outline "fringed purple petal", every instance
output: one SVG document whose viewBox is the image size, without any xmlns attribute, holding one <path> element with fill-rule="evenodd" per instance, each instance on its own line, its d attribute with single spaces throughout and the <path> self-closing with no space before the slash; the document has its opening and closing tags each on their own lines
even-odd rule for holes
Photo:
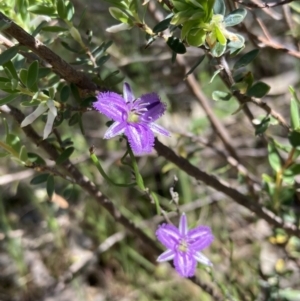
<svg viewBox="0 0 300 301">
<path fill-rule="evenodd" d="M 140 155 L 148 153 L 152 153 L 151 152 L 154 145 L 154 136 L 150 128 L 142 124 L 134 123 L 130 123 L 129 125 L 128 123 L 125 132 L 125 134 L 127 137 L 130 145 L 133 151 L 136 155 Z"/>
<path fill-rule="evenodd" d="M 157 239 L 167 248 L 173 250 L 175 250 L 176 247 L 179 242 L 180 238 L 181 238 L 180 234 L 178 230 L 175 226 L 168 224 L 163 224 L 161 225 L 160 225 L 156 232 Z"/>
<path fill-rule="evenodd" d="M 214 238 L 214 236 L 212 235 L 210 227 L 204 226 L 200 226 L 196 228 L 189 231 L 188 230 L 187 238 L 190 248 L 194 250 L 195 251 L 199 251 L 209 246 L 212 242 Z"/>
<path fill-rule="evenodd" d="M 120 122 L 116 121 L 109 127 L 104 136 L 104 139 L 109 139 L 118 135 L 120 135 L 124 133 L 127 124 L 125 123 L 127 122 Z"/>
<path fill-rule="evenodd" d="M 162 103 L 159 97 L 156 93 L 149 93 L 141 96 L 137 102 L 138 105 L 141 106 L 141 103 L 144 103 L 147 110 L 142 114 L 141 119 L 143 121 L 149 123 L 153 122 L 163 115 L 166 109 L 166 104 Z"/>
<path fill-rule="evenodd" d="M 179 227 L 179 233 L 183 236 L 185 236 L 188 232 L 188 228 L 187 219 L 185 213 L 182 213 L 181 218 L 180 216 Z"/>
<path fill-rule="evenodd" d="M 205 256 L 200 252 L 196 252 L 195 254 L 194 252 L 194 258 L 199 262 L 205 265 L 212 266 L 213 266 L 212 262 Z"/>
<path fill-rule="evenodd" d="M 158 262 L 162 262 L 172 260 L 174 258 L 175 254 L 176 253 L 172 250 L 169 249 L 167 250 L 160 255 L 157 259 Z"/>
<path fill-rule="evenodd" d="M 192 254 L 188 252 L 178 252 L 175 254 L 174 261 L 174 265 L 177 272 L 183 277 L 190 277 L 194 276 L 197 264 L 197 262 Z"/>
<path fill-rule="evenodd" d="M 128 83 L 124 82 L 123 89 L 123 96 L 127 104 L 128 102 L 132 103 L 135 98 L 131 89 L 130 85 Z"/>
<path fill-rule="evenodd" d="M 148 126 L 150 127 L 153 132 L 167 136 L 171 136 L 170 135 L 169 131 L 168 131 L 159 125 L 154 123 L 150 123 Z"/>
<path fill-rule="evenodd" d="M 115 121 L 120 121 L 120 122 L 127 119 L 127 116 L 128 108 L 123 97 L 116 93 L 112 92 L 102 92 L 97 95 L 97 101 L 93 103 L 93 105 L 94 109 L 105 115 L 109 118 L 114 120 Z"/>
</svg>

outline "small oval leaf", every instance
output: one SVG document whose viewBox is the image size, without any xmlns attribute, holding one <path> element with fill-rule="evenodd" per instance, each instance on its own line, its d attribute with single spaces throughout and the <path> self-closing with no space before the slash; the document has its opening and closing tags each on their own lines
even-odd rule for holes
<svg viewBox="0 0 300 301">
<path fill-rule="evenodd" d="M 291 99 L 290 108 L 290 112 L 291 124 L 293 129 L 298 129 L 300 126 L 299 114 L 299 110 L 298 105 L 295 99 L 293 98 Z"/>
<path fill-rule="evenodd" d="M 41 174 L 36 176 L 33 178 L 32 179 L 30 182 L 30 184 L 35 185 L 36 185 L 46 182 L 48 178 L 49 174 L 45 173 L 46 174 Z"/>
<path fill-rule="evenodd" d="M 17 93 L 13 93 L 15 94 L 11 94 L 1 99 L 0 100 L 0 106 L 7 104 L 11 102 L 17 97 L 20 95 Z"/>
<path fill-rule="evenodd" d="M 259 52 L 259 49 L 255 49 L 251 51 L 242 56 L 234 65 L 233 69 L 237 69 L 245 66 L 252 62 L 257 56 Z"/>
<path fill-rule="evenodd" d="M 247 14 L 247 10 L 243 8 L 238 8 L 240 9 L 235 10 L 225 17 L 224 22 L 226 27 L 233 26 L 237 25 L 237 24 L 241 23 Z"/>
<path fill-rule="evenodd" d="M 288 137 L 290 144 L 294 147 L 299 147 L 300 145 L 300 132 L 296 131 L 293 131 L 289 133 Z"/>
<path fill-rule="evenodd" d="M 252 97 L 261 98 L 266 95 L 269 91 L 270 90 L 270 86 L 263 82 L 257 82 L 250 88 L 248 90 L 246 94 L 248 95 L 246 96 Z"/>
<path fill-rule="evenodd" d="M 273 143 L 269 143 L 268 146 L 268 159 L 271 166 L 274 171 L 277 172 L 280 170 L 281 170 L 281 161 L 277 151 Z"/>
<path fill-rule="evenodd" d="M 167 29 L 169 27 L 171 19 L 172 19 L 173 15 L 172 15 L 169 17 L 165 18 L 165 19 L 154 26 L 153 31 L 154 33 L 158 33 L 163 31 Z"/>
<path fill-rule="evenodd" d="M 60 101 L 65 102 L 67 101 L 70 95 L 70 89 L 68 85 L 66 85 L 61 89 L 60 94 Z"/>
<path fill-rule="evenodd" d="M 66 149 L 60 154 L 61 155 L 57 158 L 56 163 L 58 165 L 59 165 L 63 163 L 64 161 L 68 160 L 70 156 L 71 156 L 74 151 L 74 147 L 70 147 Z"/>
<path fill-rule="evenodd" d="M 53 175 L 49 175 L 47 179 L 46 189 L 50 200 L 51 200 L 54 192 L 54 179 Z"/>
<path fill-rule="evenodd" d="M 214 91 L 212 94 L 212 96 L 213 100 L 218 101 L 227 101 L 231 99 L 232 95 L 232 94 L 228 92 L 218 91 Z"/>
<path fill-rule="evenodd" d="M 186 51 L 186 47 L 184 45 L 178 38 L 172 36 L 168 38 L 167 42 L 166 42 L 169 47 L 176 53 L 180 54 L 184 54 Z"/>
<path fill-rule="evenodd" d="M 29 7 L 28 8 L 27 10 L 32 13 L 40 15 L 52 16 L 55 15 L 55 8 L 53 7 L 41 5 L 33 5 Z"/>
<path fill-rule="evenodd" d="M 39 65 L 38 61 L 33 61 L 29 67 L 27 73 L 27 78 L 26 85 L 28 88 L 32 88 L 37 81 L 39 72 Z"/>
<path fill-rule="evenodd" d="M 15 57 L 15 56 L 18 52 L 19 47 L 18 46 L 14 46 L 1 53 L 0 56 L 0 65 L 3 65 Z"/>
</svg>

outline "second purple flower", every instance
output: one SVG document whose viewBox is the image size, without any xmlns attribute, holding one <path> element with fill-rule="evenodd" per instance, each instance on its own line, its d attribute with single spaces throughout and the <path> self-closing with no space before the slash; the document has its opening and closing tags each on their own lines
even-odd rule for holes
<svg viewBox="0 0 300 301">
<path fill-rule="evenodd" d="M 123 96 L 113 92 L 102 92 L 97 95 L 97 100 L 93 105 L 96 110 L 114 120 L 115 122 L 109 127 L 104 136 L 105 139 L 109 139 L 118 135 L 125 134 L 133 151 L 137 155 L 145 154 L 151 152 L 154 145 L 154 132 L 168 136 L 170 135 L 168 131 L 155 123 L 154 122 L 165 113 L 166 107 L 164 103 L 162 103 L 159 97 L 156 93 L 148 93 L 136 98 L 134 96 L 130 86 L 128 83 L 124 83 L 123 92 Z"/>
</svg>

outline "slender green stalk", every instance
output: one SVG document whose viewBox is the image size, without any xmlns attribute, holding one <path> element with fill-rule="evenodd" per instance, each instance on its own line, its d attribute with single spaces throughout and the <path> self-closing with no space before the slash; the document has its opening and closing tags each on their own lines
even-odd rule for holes
<svg viewBox="0 0 300 301">
<path fill-rule="evenodd" d="M 98 158 L 94 153 L 92 149 L 90 151 L 90 157 L 100 173 L 106 181 L 110 183 L 115 186 L 124 187 L 132 187 L 136 185 L 137 183 L 135 182 L 127 184 L 125 183 L 117 183 L 115 182 L 107 175 L 102 167 Z"/>
<path fill-rule="evenodd" d="M 129 145 L 128 146 L 128 152 L 130 156 L 132 164 L 133 169 L 135 174 L 136 182 L 139 188 L 143 191 L 147 193 L 153 201 L 155 203 L 156 207 L 157 214 L 159 215 L 161 214 L 161 210 L 159 202 L 157 195 L 153 192 L 152 192 L 147 188 L 145 186 L 144 181 L 141 174 L 140 174 L 137 162 L 135 157 Z"/>
</svg>

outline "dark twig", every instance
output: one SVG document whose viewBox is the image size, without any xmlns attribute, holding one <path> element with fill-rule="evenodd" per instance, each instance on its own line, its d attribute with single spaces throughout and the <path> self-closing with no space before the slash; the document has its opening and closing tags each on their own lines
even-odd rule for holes
<svg viewBox="0 0 300 301">
<path fill-rule="evenodd" d="M 42 59 L 48 63 L 52 66 L 54 71 L 69 82 L 75 84 L 82 89 L 92 90 L 96 90 L 97 86 L 83 73 L 77 71 L 59 56 L 52 51 L 41 42 L 29 34 L 19 26 L 17 25 L 2 13 L 0 11 L 0 21 L 8 23 L 8 28 L 3 30 L 4 33 L 11 36 L 17 40 L 20 44 L 27 47 Z"/>
<path fill-rule="evenodd" d="M 251 102 L 252 103 L 264 110 L 268 115 L 270 115 L 276 119 L 282 126 L 288 130 L 290 130 L 290 127 L 284 118 L 277 112 L 273 109 L 266 103 L 259 99 L 253 98 L 240 93 L 239 91 L 234 91 L 233 94 L 239 101 L 242 106 L 243 104 L 245 108 L 246 104 Z M 226 60 L 224 56 L 220 58 L 220 63 L 223 68 L 224 69 L 220 72 L 220 76 L 223 79 L 229 90 L 234 83 L 234 81 L 231 71 L 229 68 Z M 253 120 L 253 116 L 250 111 L 246 113 L 251 122 Z"/>
<path fill-rule="evenodd" d="M 238 191 L 230 187 L 226 182 L 219 180 L 215 177 L 209 174 L 202 171 L 193 165 L 187 160 L 175 154 L 173 150 L 167 147 L 156 139 L 155 148 L 158 154 L 176 165 L 182 170 L 194 178 L 203 182 L 207 185 L 217 190 L 222 192 L 231 198 L 237 203 L 245 207 L 256 214 L 259 217 L 265 220 L 269 223 L 277 227 L 283 228 L 286 232 L 292 235 L 296 235 L 300 238 L 300 230 L 295 225 L 290 223 L 286 223 L 278 216 L 264 207 L 249 199 Z"/>
</svg>

